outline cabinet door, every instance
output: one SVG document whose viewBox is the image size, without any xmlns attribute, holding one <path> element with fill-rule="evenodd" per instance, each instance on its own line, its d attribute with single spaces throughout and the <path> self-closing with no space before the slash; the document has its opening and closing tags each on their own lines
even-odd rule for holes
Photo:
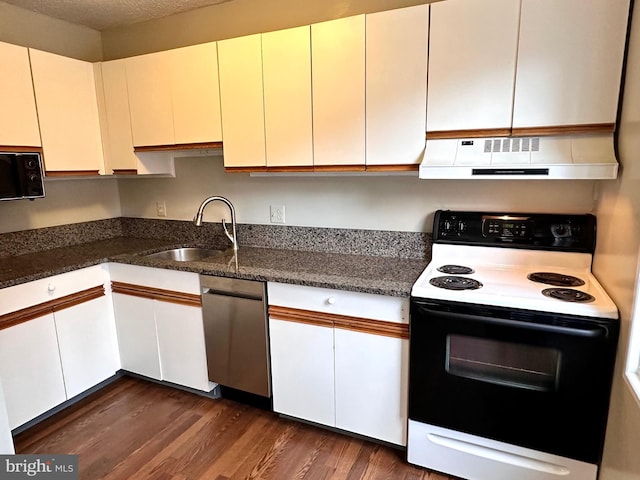
<svg viewBox="0 0 640 480">
<path fill-rule="evenodd" d="M 218 41 L 220 92 L 224 150 L 224 167 L 266 166 L 264 110 L 264 102 L 262 78 L 262 59 L 261 34 Z"/>
<path fill-rule="evenodd" d="M 408 340 L 345 330 L 335 328 L 335 367 L 336 427 L 342 429 L 400 445 L 406 445 L 407 402 L 408 388 Z"/>
<path fill-rule="evenodd" d="M 352 17 L 311 25 L 313 106 L 313 161 L 315 166 L 330 165 L 364 165 L 365 161 L 365 15 Z"/>
<path fill-rule="evenodd" d="M 100 66 L 101 72 L 104 104 L 103 121 L 103 135 L 105 155 L 105 172 L 110 174 L 125 170 L 137 170 L 137 158 L 134 153 L 131 129 L 129 98 L 127 86 L 126 65 L 126 59 L 102 62 Z"/>
<path fill-rule="evenodd" d="M 158 52 L 125 59 L 130 109 L 132 136 L 134 146 L 147 146 L 170 145 L 175 144 L 170 76 L 170 52 Z"/>
<path fill-rule="evenodd" d="M 10 66 L 10 74 L 0 75 L 0 103 L 3 113 L 0 117 L 0 146 L 41 146 L 40 137 L 32 79 L 27 48 L 0 42 L 0 65 Z"/>
<path fill-rule="evenodd" d="M 511 128 L 514 85 L 520 15 L 520 0 L 449 0 L 431 5 L 429 40 L 427 120 L 427 132 L 440 131 Z"/>
<path fill-rule="evenodd" d="M 267 166 L 313 166 L 313 143 L 312 120 L 310 26 L 294 28 L 262 34 L 264 105 Z"/>
<path fill-rule="evenodd" d="M 10 454 L 11 455 L 15 453 L 13 441 L 5 404 L 4 393 L 0 378 L 0 455 Z"/>
<path fill-rule="evenodd" d="M 113 298 L 121 363 L 123 369 L 159 380 L 162 378 L 160 366 L 153 300 L 127 295 L 114 293 Z"/>
<path fill-rule="evenodd" d="M 273 403 L 274 411 L 321 424 L 335 426 L 334 377 L 333 328 L 286 321 L 270 318 L 270 335 Z"/>
<path fill-rule="evenodd" d="M 7 412 L 11 429 L 18 427 L 63 402 L 67 399 L 58 349 L 53 315 L 49 314 L 0 331 L 0 376 L 4 390 Z"/>
<path fill-rule="evenodd" d="M 120 367 L 115 324 L 110 299 L 104 296 L 66 309 L 55 311 L 55 322 L 64 379 L 68 398 L 74 397 L 115 374 Z"/>
<path fill-rule="evenodd" d="M 86 62 L 41 51 L 30 49 L 31 66 L 43 148 L 45 168 L 47 172 L 62 172 L 81 171 L 97 174 L 104 171 L 104 162 L 93 64 Z"/>
<path fill-rule="evenodd" d="M 589 124 L 614 124 L 616 119 L 629 6 L 628 0 L 591 0 L 587 2 L 580 0 L 523 0 L 517 68 L 513 123 L 513 128 L 526 127 Z"/>
<path fill-rule="evenodd" d="M 185 386 L 204 391 L 210 390 L 207 372 L 207 364 L 204 340 L 204 333 L 201 308 L 165 302 L 154 301 L 158 346 L 163 380 Z"/>
<path fill-rule="evenodd" d="M 221 123 L 217 49 L 216 43 L 212 42 L 168 51 L 170 58 L 170 74 L 175 144 L 185 144 L 222 141 L 222 128 Z"/>
<path fill-rule="evenodd" d="M 366 161 L 367 165 L 418 164 L 422 158 L 425 146 L 427 78 L 427 48 L 429 5 L 411 7 L 366 15 Z"/>
</svg>

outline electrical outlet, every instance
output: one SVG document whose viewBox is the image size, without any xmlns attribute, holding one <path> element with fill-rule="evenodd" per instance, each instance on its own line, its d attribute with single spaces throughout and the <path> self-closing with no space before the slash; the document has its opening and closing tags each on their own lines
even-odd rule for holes
<svg viewBox="0 0 640 480">
<path fill-rule="evenodd" d="M 278 206 L 270 205 L 270 219 L 271 223 L 275 223 L 284 224 L 285 222 L 285 205 Z"/>
<path fill-rule="evenodd" d="M 167 216 L 166 205 L 165 201 L 157 201 L 156 204 L 157 216 L 160 217 L 165 217 Z"/>
</svg>

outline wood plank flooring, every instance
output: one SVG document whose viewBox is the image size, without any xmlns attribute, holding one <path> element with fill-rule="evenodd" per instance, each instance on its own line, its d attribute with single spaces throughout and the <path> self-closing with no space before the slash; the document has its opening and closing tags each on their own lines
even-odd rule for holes
<svg viewBox="0 0 640 480">
<path fill-rule="evenodd" d="M 233 480 L 240 479 L 273 480 L 305 479 L 349 480 L 353 479 L 384 480 L 454 480 L 448 477 L 407 464 L 401 451 L 282 418 L 272 413 L 225 399 L 214 400 L 130 377 L 123 377 L 95 394 L 36 426 L 15 437 L 16 453 L 66 453 L 79 455 L 80 480 L 123 480 L 127 479 L 182 480 Z"/>
</svg>

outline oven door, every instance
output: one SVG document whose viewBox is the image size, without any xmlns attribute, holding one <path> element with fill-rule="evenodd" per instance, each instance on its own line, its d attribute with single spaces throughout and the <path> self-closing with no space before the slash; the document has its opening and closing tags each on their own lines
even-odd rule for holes
<svg viewBox="0 0 640 480">
<path fill-rule="evenodd" d="M 411 303 L 410 372 L 409 418 L 416 421 L 557 455 L 595 464 L 600 462 L 606 422 L 619 322 L 498 308 L 415 299 Z"/>
</svg>

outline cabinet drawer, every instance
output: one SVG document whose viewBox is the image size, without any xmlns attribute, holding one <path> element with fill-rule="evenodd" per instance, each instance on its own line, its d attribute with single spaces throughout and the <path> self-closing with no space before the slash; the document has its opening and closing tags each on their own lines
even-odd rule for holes
<svg viewBox="0 0 640 480">
<path fill-rule="evenodd" d="M 108 272 L 100 265 L 89 267 L 45 278 L 0 290 L 0 315 L 8 313 L 42 303 L 89 288 L 105 284 L 108 280 Z"/>
<path fill-rule="evenodd" d="M 169 270 L 157 268 L 147 267 L 133 265 L 110 263 L 109 268 L 112 281 L 144 286 L 166 290 L 195 294 L 200 295 L 199 275 L 195 273 Z"/>
<path fill-rule="evenodd" d="M 331 289 L 268 282 L 267 287 L 269 305 L 293 308 L 342 315 L 399 323 L 408 323 L 409 313 L 409 302 L 407 298 L 387 296 Z"/>
</svg>

